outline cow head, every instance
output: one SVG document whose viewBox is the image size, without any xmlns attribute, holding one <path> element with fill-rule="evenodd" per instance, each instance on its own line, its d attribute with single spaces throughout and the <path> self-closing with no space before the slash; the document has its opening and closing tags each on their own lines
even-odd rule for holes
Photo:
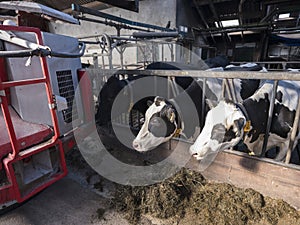
<svg viewBox="0 0 300 225">
<path fill-rule="evenodd" d="M 229 148 L 235 146 L 243 138 L 244 132 L 244 127 L 246 124 L 246 118 L 241 109 L 234 104 L 234 103 L 221 100 L 218 104 L 209 111 L 206 118 L 205 124 L 200 134 L 193 145 L 190 147 L 190 151 L 193 156 L 198 160 L 202 159 L 206 156 Z M 212 104 L 209 104 L 211 108 Z"/>
<path fill-rule="evenodd" d="M 135 150 L 143 152 L 153 149 L 163 143 L 171 139 L 176 132 L 178 127 L 178 122 L 177 113 L 173 105 L 168 102 L 164 99 L 160 97 L 156 97 L 153 102 L 147 110 L 145 116 L 145 121 L 142 127 L 137 136 L 134 140 L 132 145 Z"/>
</svg>

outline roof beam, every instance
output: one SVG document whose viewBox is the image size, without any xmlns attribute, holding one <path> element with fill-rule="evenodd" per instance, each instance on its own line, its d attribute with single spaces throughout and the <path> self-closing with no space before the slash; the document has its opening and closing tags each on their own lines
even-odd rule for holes
<svg viewBox="0 0 300 225">
<path fill-rule="evenodd" d="M 196 1 L 197 5 L 201 6 L 208 5 L 212 3 L 214 3 L 212 4 L 218 3 L 230 1 L 232 0 L 196 0 L 195 3 Z"/>
<path fill-rule="evenodd" d="M 133 1 L 127 0 L 97 0 L 97 1 L 109 4 L 110 5 L 114 6 L 128 10 L 136 12 L 140 11 L 139 10 L 139 0 L 131 0 Z"/>
</svg>

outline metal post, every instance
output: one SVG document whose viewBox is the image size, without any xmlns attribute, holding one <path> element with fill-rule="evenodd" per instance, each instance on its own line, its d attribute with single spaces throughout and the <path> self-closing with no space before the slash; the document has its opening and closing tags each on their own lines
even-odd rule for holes
<svg viewBox="0 0 300 225">
<path fill-rule="evenodd" d="M 225 98 L 225 93 L 226 89 L 225 82 L 226 79 L 223 79 L 222 82 L 222 92 L 221 96 L 222 94 L 221 98 Z"/>
<path fill-rule="evenodd" d="M 202 106 L 201 115 L 201 119 L 200 126 L 201 124 L 200 131 L 202 127 L 203 128 L 204 123 L 205 119 L 205 107 L 206 91 L 206 84 L 207 78 L 203 78 L 202 81 L 203 85 L 202 90 L 203 90 L 202 97 Z"/>
<path fill-rule="evenodd" d="M 109 47 L 110 49 L 108 58 L 109 62 L 109 69 L 113 69 L 112 58 L 112 50 L 110 46 Z"/>
<path fill-rule="evenodd" d="M 298 104 L 296 112 L 292 129 L 292 133 L 291 134 L 289 146 L 286 157 L 285 162 L 287 165 L 290 161 L 291 155 L 294 145 L 295 139 L 297 132 L 299 124 L 300 108 L 300 97 L 298 100 Z"/>
<path fill-rule="evenodd" d="M 237 102 L 237 101 L 235 89 L 234 85 L 233 80 L 231 77 L 228 81 L 231 95 L 232 95 L 232 99 L 236 104 Z"/>
<path fill-rule="evenodd" d="M 99 64 L 98 62 L 98 58 L 97 54 L 93 54 L 93 64 L 95 68 L 98 68 Z"/>
<path fill-rule="evenodd" d="M 223 79 L 222 88 L 222 95 L 224 96 L 221 96 L 225 98 L 226 94 L 225 96 L 225 91 L 227 92 L 228 98 L 232 100 L 233 98 L 232 93 L 231 95 L 230 87 L 229 83 L 228 78 L 224 78 L 226 79 Z"/>
<path fill-rule="evenodd" d="M 164 44 L 160 45 L 162 46 L 162 50 L 161 55 L 162 53 L 161 57 L 162 57 L 161 61 L 165 61 L 164 58 Z"/>
<path fill-rule="evenodd" d="M 266 152 L 267 149 L 266 149 L 268 141 L 269 135 L 270 130 L 272 121 L 273 114 L 275 102 L 275 100 L 278 84 L 278 80 L 275 80 L 273 86 L 273 90 L 270 103 L 268 118 L 267 127 L 266 126 L 265 136 L 263 144 L 262 151 L 260 156 L 264 156 Z"/>
</svg>

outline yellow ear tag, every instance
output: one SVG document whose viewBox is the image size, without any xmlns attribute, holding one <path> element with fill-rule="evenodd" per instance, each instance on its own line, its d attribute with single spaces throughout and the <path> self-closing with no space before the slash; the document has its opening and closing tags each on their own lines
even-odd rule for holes
<svg viewBox="0 0 300 225">
<path fill-rule="evenodd" d="M 244 127 L 244 132 L 249 132 L 251 128 L 251 121 L 249 120 L 247 121 L 246 122 L 246 123 Z"/>
<path fill-rule="evenodd" d="M 174 122 L 175 118 L 175 114 L 176 113 L 172 112 L 170 118 L 170 122 Z"/>
<path fill-rule="evenodd" d="M 182 129 L 178 128 L 178 130 L 177 128 L 174 134 L 174 137 L 179 137 L 181 133 Z"/>
</svg>

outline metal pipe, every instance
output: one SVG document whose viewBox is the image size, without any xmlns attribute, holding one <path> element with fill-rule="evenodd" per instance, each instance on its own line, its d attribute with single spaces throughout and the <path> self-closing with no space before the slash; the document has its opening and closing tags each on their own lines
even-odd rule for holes
<svg viewBox="0 0 300 225">
<path fill-rule="evenodd" d="M 260 24 L 264 22 L 269 20 L 273 15 L 275 15 L 276 12 L 278 12 L 278 8 L 274 8 L 270 13 L 260 20 L 259 24 L 260 22 Z"/>
<path fill-rule="evenodd" d="M 86 21 L 96 23 L 103 24 L 108 26 L 115 27 L 119 29 L 121 28 L 125 29 L 132 30 L 147 31 L 147 29 L 144 29 L 130 26 L 123 24 L 116 23 L 109 21 L 105 21 L 89 18 L 81 16 L 73 16 L 77 19 Z"/>
<path fill-rule="evenodd" d="M 126 24 L 128 24 L 132 26 L 142 27 L 150 29 L 166 31 L 174 31 L 174 29 L 171 29 L 154 25 L 144 23 L 133 21 L 119 17 L 115 16 L 105 13 L 95 10 L 81 6 L 77 4 L 72 4 L 72 10 L 77 12 L 84 13 L 99 17 L 107 19 L 121 23 Z"/>
<path fill-rule="evenodd" d="M 275 80 L 273 86 L 273 90 L 271 98 L 269 111 L 268 115 L 268 119 L 266 128 L 264 140 L 262 148 L 262 151 L 260 156 L 264 156 L 265 155 L 269 136 L 271 126 L 272 122 L 274 108 L 275 104 L 275 100 L 278 84 L 279 81 L 277 80 Z"/>
<path fill-rule="evenodd" d="M 179 32 L 175 31 L 171 31 L 173 32 L 135 32 L 131 35 L 135 38 L 165 38 L 170 37 L 174 38 L 179 37 Z"/>
<path fill-rule="evenodd" d="M 293 150 L 295 139 L 299 125 L 300 108 L 300 97 L 298 100 L 298 105 L 296 111 L 294 122 L 293 124 L 291 136 L 289 145 L 285 161 L 286 165 L 287 164 L 290 162 L 292 150 Z"/>
<path fill-rule="evenodd" d="M 223 80 L 225 89 L 227 93 L 229 99 L 233 100 L 233 98 L 230 88 L 231 90 L 229 83 L 228 78 L 227 78 Z M 224 96 L 225 98 L 225 95 Z"/>
<path fill-rule="evenodd" d="M 231 77 L 229 80 L 228 78 L 228 81 L 232 97 L 232 100 L 236 103 L 237 103 L 237 99 L 235 90 L 233 80 Z"/>
<path fill-rule="evenodd" d="M 252 25 L 234 26 L 226 28 L 212 28 L 208 29 L 196 28 L 194 29 L 201 33 L 213 34 L 228 33 L 243 31 L 255 31 L 266 30 L 271 29 L 270 25 L 266 24 L 267 25 L 259 25 L 255 24 L 257 25 Z"/>
<path fill-rule="evenodd" d="M 203 89 L 202 94 L 202 98 L 201 103 L 202 101 L 202 107 L 203 107 L 201 111 L 201 122 L 200 124 L 202 128 L 205 120 L 205 107 L 206 103 L 205 105 L 206 93 L 206 84 L 207 78 L 203 78 L 202 82 L 203 84 L 202 91 Z"/>
<path fill-rule="evenodd" d="M 83 56 L 85 49 L 85 44 L 83 43 L 79 43 L 79 44 L 81 47 L 79 53 L 74 53 L 58 52 L 52 51 L 49 49 L 42 49 L 38 48 L 33 50 L 32 49 L 28 50 L 24 50 L 6 51 L 0 51 L 0 57 L 26 57 L 39 56 L 43 57 L 48 56 L 62 58 L 78 58 L 82 56 Z"/>
<path fill-rule="evenodd" d="M 221 98 L 225 98 L 226 93 L 224 92 L 226 92 L 225 79 L 223 79 L 222 82 L 222 92 L 221 96 L 222 94 Z"/>
<path fill-rule="evenodd" d="M 284 71 L 278 72 L 266 73 L 255 71 L 215 71 L 193 70 L 99 70 L 99 74 L 126 74 L 130 75 L 131 74 L 147 75 L 168 76 L 174 76 L 185 77 L 187 76 L 197 78 L 203 77 L 210 78 L 222 78 L 255 79 L 278 80 L 291 80 L 300 81 L 300 72 L 292 72 L 294 73 Z"/>
</svg>

